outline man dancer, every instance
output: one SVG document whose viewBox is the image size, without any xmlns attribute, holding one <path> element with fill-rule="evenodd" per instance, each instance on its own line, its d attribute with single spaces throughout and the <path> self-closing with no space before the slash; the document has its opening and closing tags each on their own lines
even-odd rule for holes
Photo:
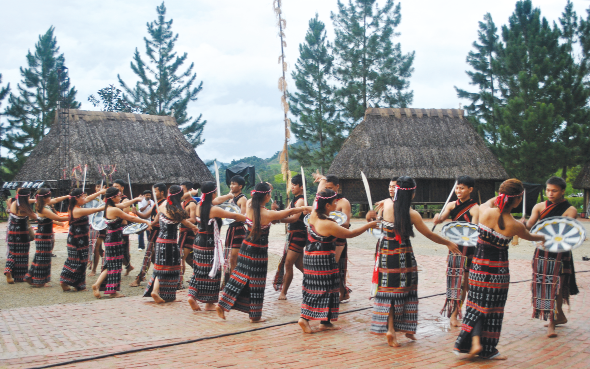
<svg viewBox="0 0 590 369">
<path fill-rule="evenodd" d="M 303 213 L 298 213 L 283 219 L 279 222 L 288 224 L 288 234 L 284 252 L 276 274 L 273 285 L 276 291 L 280 291 L 279 300 L 287 300 L 287 293 L 293 278 L 293 268 L 294 264 L 303 274 L 303 250 L 307 241 L 307 230 L 303 221 L 304 217 Z M 302 175 L 298 174 L 291 178 L 291 191 L 294 197 L 287 209 L 305 206 L 304 200 Z"/>
<path fill-rule="evenodd" d="M 457 318 L 461 316 L 461 309 L 469 288 L 468 277 L 471 264 L 476 247 L 460 246 L 461 254 L 455 254 L 449 253 L 447 271 L 447 297 L 441 313 L 447 310 L 447 317 L 450 317 L 450 325 L 457 327 L 461 325 Z M 470 197 L 474 189 L 475 181 L 471 176 L 460 176 L 457 180 L 457 185 L 455 189 L 455 193 L 457 197 L 457 201 L 448 203 L 441 214 L 435 214 L 433 221 L 435 225 L 442 223 L 449 217 L 454 221 L 461 221 L 478 224 L 479 216 L 479 207 L 476 201 Z"/>
<path fill-rule="evenodd" d="M 138 206 L 139 208 L 139 212 L 143 213 L 144 212 L 149 209 L 154 205 L 154 201 L 151 198 L 153 193 L 149 190 L 144 190 L 143 195 L 144 199 L 140 202 Z M 138 233 L 138 250 L 145 250 L 144 235 L 147 232 L 148 236 L 148 240 L 149 238 L 149 231 L 148 231 L 143 231 Z"/>
<path fill-rule="evenodd" d="M 179 249 L 182 254 L 181 271 L 178 289 L 183 289 L 183 278 L 186 268 L 186 263 L 188 263 L 192 268 L 193 262 L 192 254 L 195 235 L 193 231 L 182 224 L 180 224 L 179 235 Z M 188 220 L 195 225 L 197 222 L 197 202 L 190 196 L 182 201 L 182 206 L 188 216 Z M 190 191 L 193 190 L 193 183 L 188 181 L 182 183 L 181 185 L 184 195 Z"/>
<path fill-rule="evenodd" d="M 555 325 L 564 324 L 568 321 L 562 309 L 564 302 L 568 304 L 570 295 L 575 295 L 579 292 L 576 283 L 572 252 L 553 253 L 536 248 L 532 263 L 533 271 L 532 288 L 533 318 L 549 320 L 547 334 L 551 338 L 556 337 Z M 566 181 L 559 177 L 551 177 L 546 183 L 546 194 L 548 201 L 536 204 L 533 208 L 531 216 L 528 222 L 522 219 L 528 229 L 532 228 L 539 220 L 551 217 L 560 216 L 569 217 L 575 219 L 578 211 L 565 198 Z"/>
<path fill-rule="evenodd" d="M 160 229 L 159 225 L 158 208 L 166 199 L 167 193 L 167 189 L 165 183 L 158 183 L 153 186 L 154 195 L 156 196 L 156 203 L 147 211 L 143 213 L 138 213 L 138 217 L 145 219 L 149 217 L 152 221 L 151 226 L 153 227 L 149 237 L 142 265 L 140 272 L 134 281 L 129 285 L 132 287 L 137 287 L 143 281 L 151 263 L 154 259 L 154 246 L 159 234 Z"/>
<path fill-rule="evenodd" d="M 229 258 L 230 272 L 233 271 L 237 263 L 237 260 L 241 245 L 246 236 L 246 230 L 243 222 L 233 221 L 228 227 L 226 235 L 225 245 L 226 251 L 225 256 Z M 244 177 L 237 175 L 231 178 L 230 183 L 230 190 L 233 197 L 230 202 L 240 207 L 241 214 L 246 215 L 246 210 L 247 198 L 242 192 L 245 182 Z M 229 277 L 227 274 L 225 280 L 227 281 Z"/>
<path fill-rule="evenodd" d="M 135 268 L 131 265 L 130 250 L 130 244 L 129 235 L 123 234 L 124 256 L 124 264 L 126 270 L 124 276 L 126 276 Z M 122 211 L 128 212 L 132 211 L 130 205 L 128 201 L 124 203 L 127 197 L 124 193 L 125 188 L 126 184 L 123 180 L 119 179 L 114 181 L 113 186 L 114 187 L 120 190 L 121 196 L 121 203 L 116 206 L 124 210 Z M 123 221 L 123 225 L 127 225 L 127 221 Z M 137 213 L 134 207 L 134 212 Z"/>
<path fill-rule="evenodd" d="M 106 228 L 97 232 L 98 234 L 93 245 L 94 245 L 92 251 L 93 255 L 91 267 L 91 272 L 87 275 L 92 276 L 96 276 L 96 269 L 98 265 L 100 260 L 104 253 L 103 247 L 102 246 L 106 237 Z M 107 188 L 106 183 L 102 180 L 98 180 L 95 185 L 95 192 L 98 192 L 102 190 Z"/>
</svg>

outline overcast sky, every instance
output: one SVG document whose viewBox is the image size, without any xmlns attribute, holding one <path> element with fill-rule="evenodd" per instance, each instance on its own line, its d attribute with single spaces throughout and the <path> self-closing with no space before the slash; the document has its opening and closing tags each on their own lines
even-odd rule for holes
<svg viewBox="0 0 590 369">
<path fill-rule="evenodd" d="M 194 62 L 198 80 L 203 82 L 203 88 L 198 101 L 189 106 L 189 113 L 194 116 L 202 113 L 207 122 L 204 133 L 205 143 L 196 150 L 202 159 L 217 159 L 224 162 L 247 156 L 270 157 L 283 146 L 283 116 L 277 82 L 282 70 L 277 62 L 281 49 L 271 0 L 167 0 L 167 18 L 174 18 L 173 31 L 179 34 L 176 52 L 188 52 L 188 61 Z M 82 102 L 82 109 L 95 110 L 86 98 L 101 88 L 117 83 L 117 73 L 131 86 L 136 79 L 129 66 L 136 46 L 145 57 L 144 38 L 147 34 L 146 23 L 156 19 L 155 7 L 162 2 L 152 0 L 16 1 L 2 0 L 0 22 L 0 72 L 3 76 L 3 86 L 9 81 L 14 91 L 20 79 L 19 67 L 26 66 L 26 50 L 32 50 L 40 35 L 53 25 L 59 46 L 69 68 L 71 81 L 78 91 L 77 99 Z M 478 24 L 489 11 L 498 27 L 506 23 L 515 6 L 515 0 L 414 0 L 401 2 L 402 20 L 398 31 L 403 53 L 415 51 L 415 71 L 410 81 L 414 95 L 413 108 L 458 108 L 460 103 L 453 86 L 468 87 L 465 58 L 477 36 Z M 337 10 L 337 0 L 283 0 L 283 10 L 287 25 L 285 32 L 287 36 L 286 60 L 290 63 L 289 75 L 298 56 L 298 46 L 304 39 L 309 20 L 317 13 L 328 29 L 329 38 L 333 40 L 330 13 Z M 534 4 L 551 21 L 557 21 L 566 4 L 566 0 L 534 0 Z M 590 1 L 574 0 L 575 10 L 585 17 Z"/>
</svg>

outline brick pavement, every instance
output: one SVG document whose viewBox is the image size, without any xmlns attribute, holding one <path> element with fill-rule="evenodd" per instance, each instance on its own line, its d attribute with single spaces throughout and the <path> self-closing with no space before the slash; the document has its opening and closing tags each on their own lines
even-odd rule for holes
<svg viewBox="0 0 590 369">
<path fill-rule="evenodd" d="M 383 338 L 369 335 L 370 309 L 343 314 L 339 324 L 343 330 L 307 336 L 301 334 L 297 325 L 271 326 L 295 321 L 299 316 L 301 275 L 297 272 L 287 301 L 277 301 L 278 294 L 273 290 L 270 282 L 274 276 L 274 271 L 269 271 L 264 312 L 267 322 L 254 325 L 248 322 L 246 313 L 230 312 L 227 321 L 220 321 L 213 312 L 193 313 L 186 303 L 186 292 L 179 292 L 179 302 L 156 306 L 147 299 L 138 297 L 74 304 L 43 306 L 0 311 L 0 366 L 34 367 L 129 350 L 147 348 L 201 338 L 247 331 L 253 328 L 269 328 L 254 332 L 129 354 L 78 364 L 85 367 L 107 366 L 118 367 L 144 366 L 155 362 L 166 367 L 190 364 L 203 367 L 244 366 L 268 367 L 341 366 L 351 367 L 367 365 L 412 367 L 427 364 L 443 367 L 466 364 L 450 353 L 457 330 L 449 330 L 447 320 L 438 315 L 444 301 L 444 295 L 420 300 L 419 333 L 420 340 L 398 349 L 388 348 Z M 529 367 L 533 364 L 563 366 L 559 358 L 567 357 L 572 366 L 590 363 L 590 320 L 582 309 L 588 301 L 587 289 L 590 281 L 590 273 L 580 273 L 578 280 L 582 293 L 572 298 L 571 323 L 558 330 L 559 338 L 551 340 L 544 339 L 542 322 L 531 319 L 529 282 L 511 285 L 504 328 L 499 348 L 510 357 L 510 361 L 499 365 Z M 353 248 L 349 254 L 349 283 L 353 291 L 351 303 L 340 305 L 343 312 L 371 306 L 368 298 L 373 256 L 372 251 Z M 445 265 L 443 257 L 417 256 L 420 272 L 419 296 L 428 296 L 445 291 Z M 530 260 L 511 260 L 512 281 L 530 279 Z M 276 240 L 270 244 L 270 253 L 281 254 L 283 243 Z M 484 367 L 498 363 L 479 362 L 471 365 Z"/>
</svg>

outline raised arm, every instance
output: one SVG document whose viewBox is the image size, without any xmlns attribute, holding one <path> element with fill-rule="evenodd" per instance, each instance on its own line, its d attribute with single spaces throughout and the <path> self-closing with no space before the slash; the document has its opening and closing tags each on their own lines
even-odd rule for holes
<svg viewBox="0 0 590 369">
<path fill-rule="evenodd" d="M 515 222 L 514 223 L 514 227 L 515 235 L 520 237 L 521 238 L 526 240 L 539 242 L 543 242 L 545 241 L 545 237 L 546 236 L 542 235 L 531 234 L 523 224 L 517 221 Z"/>
<path fill-rule="evenodd" d="M 539 203 L 534 206 L 532 210 L 530 218 L 528 220 L 524 220 L 524 218 L 523 217 L 522 223 L 525 225 L 526 229 L 530 230 L 537 222 L 539 220 L 540 216 L 541 207 L 543 206 L 543 203 Z"/>
<path fill-rule="evenodd" d="M 293 223 L 297 222 L 300 216 L 300 213 L 298 213 L 279 220 L 282 223 Z M 295 208 L 300 207 L 304 205 L 304 199 L 299 199 L 295 204 Z M 289 203 L 289 207 L 285 210 L 287 210 L 291 209 Z"/>
<path fill-rule="evenodd" d="M 93 201 L 93 200 L 101 195 L 106 193 L 106 189 L 103 189 L 93 194 L 86 197 L 85 199 L 85 203 L 87 203 Z"/>
<path fill-rule="evenodd" d="M 66 200 L 70 197 L 67 195 L 64 196 L 53 198 L 45 204 L 49 205 L 53 205 Z"/>
<path fill-rule="evenodd" d="M 73 216 L 76 218 L 93 214 L 104 210 L 104 207 L 101 207 L 97 208 L 75 208 L 73 211 Z"/>
<path fill-rule="evenodd" d="M 218 207 L 212 207 L 210 211 L 210 217 L 223 218 L 227 218 L 236 220 L 240 222 L 245 222 L 247 218 L 246 217 L 245 215 L 231 212 L 222 209 Z"/>
<path fill-rule="evenodd" d="M 414 210 L 410 210 L 410 215 L 412 223 L 419 232 L 430 240 L 439 244 L 444 245 L 448 247 L 450 252 L 458 254 L 460 252 L 457 245 L 454 243 L 432 232 L 424 223 L 422 218 L 418 212 Z"/>
<path fill-rule="evenodd" d="M 451 210 L 453 210 L 456 204 L 452 203 L 448 203 L 441 213 L 436 213 L 433 219 L 434 224 L 438 224 L 442 223 L 447 219 L 449 218 Z"/>
<path fill-rule="evenodd" d="M 68 221 L 69 219 L 69 217 L 65 216 L 63 217 L 56 214 L 48 209 L 44 208 L 40 210 L 42 211 L 37 212 L 40 213 L 38 214 L 46 218 L 48 218 L 55 221 Z"/>
<path fill-rule="evenodd" d="M 270 221 L 275 221 L 280 220 L 287 217 L 295 214 L 299 214 L 305 211 L 309 212 L 313 211 L 312 210 L 311 206 L 300 206 L 302 207 L 297 207 L 280 211 L 274 211 L 266 210 L 265 215 Z"/>
</svg>

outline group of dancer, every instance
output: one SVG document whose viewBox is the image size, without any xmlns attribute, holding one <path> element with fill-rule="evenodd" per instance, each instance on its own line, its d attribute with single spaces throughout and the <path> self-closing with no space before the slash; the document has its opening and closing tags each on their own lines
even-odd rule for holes
<svg viewBox="0 0 590 369">
<path fill-rule="evenodd" d="M 432 232 L 425 224 L 420 214 L 411 207 L 416 188 L 414 179 L 407 177 L 393 178 L 389 185 L 390 198 L 382 201 L 366 214 L 367 224 L 350 230 L 351 203 L 340 195 L 338 177 L 314 174 L 314 181 L 319 185 L 311 207 L 304 202 L 302 176 L 291 178 L 291 188 L 294 198 L 286 210 L 267 209 L 272 197 L 272 186 L 264 181 L 256 184 L 249 200 L 242 192 L 245 182 L 239 175 L 231 178 L 230 193 L 219 197 L 216 183 L 206 182 L 201 185 L 188 182 L 168 187 L 162 183 L 153 185 L 154 204 L 143 211 L 132 210 L 130 206 L 143 198 L 123 200 L 124 182 L 120 181 L 107 189 L 97 185 L 96 192 L 88 196 L 78 188 L 68 196 L 52 199 L 49 189 L 40 189 L 32 200 L 28 189 L 20 189 L 11 205 L 8 232 L 8 256 L 5 273 L 8 283 L 25 281 L 36 287 L 47 285 L 50 279 L 51 251 L 53 244 L 52 222 L 69 221 L 68 256 L 60 278 L 63 290 L 84 291 L 89 248 L 89 215 L 103 210 L 107 228 L 98 235 L 93 250 L 95 271 L 100 255 L 104 255 L 101 272 L 91 291 L 99 299 L 102 293 L 119 298 L 123 265 L 130 271 L 129 244 L 122 231 L 127 222 L 145 222 L 150 232 L 141 269 L 131 286 L 138 286 L 145 280 L 151 263 L 153 269 L 143 296 L 153 298 L 156 303 L 175 301 L 177 290 L 184 288 L 182 278 L 187 264 L 194 269 L 188 285 L 188 304 L 192 310 L 216 311 L 222 320 L 233 309 L 246 313 L 253 324 L 262 321 L 268 262 L 268 238 L 271 224 L 288 223 L 288 237 L 273 285 L 281 300 L 286 299 L 296 268 L 303 273 L 301 313 L 298 324 L 305 333 L 333 329 L 338 316 L 340 303 L 350 298 L 351 290 L 346 285 L 348 245 L 345 241 L 381 224 L 383 235 L 377 244 L 375 256 L 376 284 L 370 333 L 386 335 L 389 346 L 400 346 L 395 333 L 402 333 L 414 341 L 418 319 L 418 270 L 410 239 L 416 230 L 432 241 L 448 247 L 447 296 L 443 309 L 453 326 L 462 326 L 454 350 L 489 359 L 504 359 L 497 350 L 509 285 L 508 247 L 514 236 L 543 243 L 545 237 L 527 232 L 538 220 L 553 216 L 576 217 L 577 211 L 564 199 L 565 181 L 555 176 L 547 181 L 547 201 L 536 205 L 529 220 L 516 220 L 510 212 L 522 202 L 523 186 L 519 180 L 511 179 L 501 183 L 498 196 L 480 205 L 470 198 L 476 182 L 468 176 L 459 177 L 456 188 L 457 201 L 449 204 L 434 219 L 435 225 L 449 218 L 478 224 L 479 236 L 477 247 L 462 247 Z M 567 323 L 562 307 L 577 290 L 571 253 L 551 253 L 537 249 L 533 258 L 533 317 L 549 320 L 548 337 L 555 337 L 555 325 Z M 32 265 L 28 270 L 29 238 L 28 219 L 37 219 L 38 226 L 35 236 L 36 251 Z M 68 217 L 60 217 L 46 207 L 63 200 L 69 201 Z M 328 216 L 335 210 L 347 215 L 347 221 L 340 225 Z M 234 219 L 226 233 L 225 246 L 220 235 L 223 219 Z M 83 207 L 98 196 L 104 196 L 104 205 L 93 208 Z M 240 210 L 231 212 L 217 206 L 228 200 Z M 460 324 L 461 308 L 466 297 L 466 311 Z M 318 329 L 309 325 L 312 320 L 321 321 Z M 35 202 L 35 212 L 30 208 L 30 201 Z M 307 227 L 302 220 L 309 214 Z M 194 200 L 200 186 L 201 196 Z"/>
</svg>

